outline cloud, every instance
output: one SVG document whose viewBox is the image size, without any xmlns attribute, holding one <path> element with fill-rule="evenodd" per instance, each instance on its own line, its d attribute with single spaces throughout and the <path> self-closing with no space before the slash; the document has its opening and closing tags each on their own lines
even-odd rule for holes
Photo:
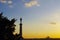
<svg viewBox="0 0 60 40">
<path fill-rule="evenodd" d="M 25 7 L 30 7 L 35 6 L 39 6 L 41 5 L 37 2 L 39 1 L 33 0 L 29 2 L 25 2 Z"/>
<path fill-rule="evenodd" d="M 5 0 L 0 0 L 1 3 L 7 3 L 7 1 Z"/>
<path fill-rule="evenodd" d="M 14 3 L 10 0 L 8 2 L 8 4 L 11 4 Z"/>
<path fill-rule="evenodd" d="M 5 3 L 12 4 L 13 3 L 12 0 L 0 0 L 1 3 Z"/>
<path fill-rule="evenodd" d="M 10 0 L 8 1 L 7 2 L 9 7 L 12 8 L 13 8 L 13 2 Z"/>
<path fill-rule="evenodd" d="M 8 4 L 8 5 L 11 9 L 13 7 L 13 3 L 12 0 L 0 0 L 1 3 Z"/>
</svg>

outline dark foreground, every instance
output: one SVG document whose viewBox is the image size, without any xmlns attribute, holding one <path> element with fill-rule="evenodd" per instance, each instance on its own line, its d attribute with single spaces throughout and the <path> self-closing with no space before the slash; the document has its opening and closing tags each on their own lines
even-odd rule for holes
<svg viewBox="0 0 60 40">
<path fill-rule="evenodd" d="M 26 40 L 60 40 L 60 38 L 40 38 L 38 39 L 23 39 Z"/>
</svg>

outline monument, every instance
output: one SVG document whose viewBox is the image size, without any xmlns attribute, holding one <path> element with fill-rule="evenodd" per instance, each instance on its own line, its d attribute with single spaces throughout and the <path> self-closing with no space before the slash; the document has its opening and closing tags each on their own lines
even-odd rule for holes
<svg viewBox="0 0 60 40">
<path fill-rule="evenodd" d="M 22 18 L 20 18 L 20 40 L 23 40 L 22 33 Z"/>
</svg>

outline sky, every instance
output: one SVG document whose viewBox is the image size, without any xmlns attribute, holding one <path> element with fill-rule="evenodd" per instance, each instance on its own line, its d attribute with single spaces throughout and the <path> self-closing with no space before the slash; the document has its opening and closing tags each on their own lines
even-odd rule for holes
<svg viewBox="0 0 60 40">
<path fill-rule="evenodd" d="M 17 19 L 16 23 L 15 24 L 17 25 L 16 28 L 15 32 L 16 31 L 15 33 L 19 33 L 19 26 L 20 20 L 19 20 L 21 16 L 23 20 L 23 37 L 26 38 L 46 38 L 48 36 L 52 38 L 60 38 L 60 0 L 0 0 L 0 12 L 3 12 L 3 15 L 9 18 L 10 19 L 14 18 Z"/>
</svg>

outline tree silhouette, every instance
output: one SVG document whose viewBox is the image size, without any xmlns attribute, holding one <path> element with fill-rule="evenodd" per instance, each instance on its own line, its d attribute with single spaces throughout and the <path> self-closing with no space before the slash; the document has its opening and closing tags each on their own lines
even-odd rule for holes
<svg viewBox="0 0 60 40">
<path fill-rule="evenodd" d="M 9 20 L 8 18 L 3 16 L 3 13 L 0 13 L 0 40 L 14 40 L 15 38 L 14 39 L 15 35 L 14 37 L 13 33 L 15 29 L 15 26 L 17 25 L 14 24 L 16 20 L 14 19 Z"/>
</svg>

